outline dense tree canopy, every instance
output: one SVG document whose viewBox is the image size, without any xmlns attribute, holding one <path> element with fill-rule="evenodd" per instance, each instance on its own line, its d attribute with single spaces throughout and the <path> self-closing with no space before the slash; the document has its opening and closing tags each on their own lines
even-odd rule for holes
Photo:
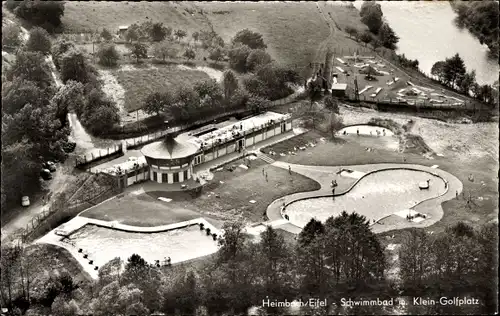
<svg viewBox="0 0 500 316">
<path fill-rule="evenodd" d="M 234 37 L 232 41 L 233 45 L 240 44 L 245 45 L 252 49 L 265 49 L 268 47 L 267 46 L 264 42 L 262 35 L 256 32 L 254 32 L 248 29 L 244 29 L 240 31 L 234 36 Z"/>
<path fill-rule="evenodd" d="M 61 18 L 64 14 L 64 1 L 20 1 L 10 0 L 6 2 L 6 8 L 14 12 L 19 17 L 33 23 L 33 25 L 42 27 L 48 31 L 51 32 L 61 25 Z"/>
<path fill-rule="evenodd" d="M 377 34 L 383 23 L 382 19 L 383 13 L 380 4 L 374 1 L 364 1 L 361 7 L 360 14 L 362 22 L 367 25 L 369 29 L 372 33 Z"/>
<path fill-rule="evenodd" d="M 393 30 L 387 23 L 383 23 L 379 30 L 379 37 L 381 42 L 384 47 L 391 49 L 396 49 L 396 45 L 399 41 L 399 37 L 397 36 Z"/>
<path fill-rule="evenodd" d="M 103 66 L 109 67 L 113 67 L 117 65 L 119 60 L 120 56 L 114 44 L 110 43 L 105 43 L 99 47 L 97 54 L 98 58 L 99 58 L 98 63 Z"/>
<path fill-rule="evenodd" d="M 251 51 L 251 52 L 248 56 L 246 62 L 246 69 L 249 71 L 253 71 L 257 69 L 258 67 L 269 64 L 272 60 L 270 55 L 268 53 L 261 49 L 255 49 Z"/>
<path fill-rule="evenodd" d="M 460 2 L 454 5 L 455 10 L 457 13 L 456 23 L 460 26 L 465 27 L 481 41 L 479 42 L 486 44 L 489 48 L 493 55 L 498 56 L 499 20 L 499 5 L 498 1 L 471 1 L 469 2 Z"/>
<path fill-rule="evenodd" d="M 2 27 L 2 48 L 5 49 L 13 49 L 18 47 L 21 43 L 21 39 L 20 37 L 21 31 L 20 27 L 14 24 L 11 24 L 4 27 Z"/>
<path fill-rule="evenodd" d="M 19 51 L 16 55 L 15 63 L 7 72 L 7 80 L 13 80 L 13 78 L 17 78 L 33 82 L 40 88 L 44 89 L 52 84 L 53 82 L 49 67 L 46 62 L 44 56 L 39 52 L 33 52 Z"/>
</svg>

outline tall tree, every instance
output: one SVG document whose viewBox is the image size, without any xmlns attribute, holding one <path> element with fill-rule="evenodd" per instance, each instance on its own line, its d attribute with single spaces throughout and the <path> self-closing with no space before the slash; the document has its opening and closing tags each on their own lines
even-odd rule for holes
<svg viewBox="0 0 500 316">
<path fill-rule="evenodd" d="M 2 33 L 2 48 L 8 48 L 12 49 L 16 48 L 21 44 L 21 40 L 20 36 L 21 30 L 18 26 L 14 24 L 10 24 L 3 28 Z"/>
<path fill-rule="evenodd" d="M 183 29 L 179 29 L 175 31 L 174 34 L 178 41 L 180 42 L 183 38 L 187 36 L 187 35 L 186 31 L 182 30 Z"/>
<path fill-rule="evenodd" d="M 266 49 L 267 45 L 265 44 L 261 33 L 254 32 L 248 29 L 244 29 L 240 31 L 234 36 L 234 37 L 232 41 L 233 45 L 238 44 L 242 44 L 247 46 L 251 48 L 252 49 Z"/>
<path fill-rule="evenodd" d="M 226 102 L 229 102 L 238 88 L 238 80 L 235 75 L 233 71 L 229 70 L 226 70 L 223 75 L 222 86 L 223 84 L 224 96 Z"/>
<path fill-rule="evenodd" d="M 218 262 L 225 262 L 236 259 L 244 250 L 244 245 L 247 238 L 243 232 L 243 223 L 234 221 L 232 222 L 227 222 L 223 224 L 224 237 L 218 241 L 221 247 L 218 253 Z"/>
<path fill-rule="evenodd" d="M 312 242 L 315 239 L 324 234 L 324 226 L 322 222 L 312 218 L 306 225 L 299 235 L 298 242 L 299 246 L 305 246 Z"/>
<path fill-rule="evenodd" d="M 383 23 L 382 18 L 383 15 L 380 4 L 373 1 L 364 1 L 361 7 L 360 14 L 362 22 L 367 25 L 370 31 L 375 34 L 379 34 L 378 33 Z"/>
<path fill-rule="evenodd" d="M 309 97 L 310 103 L 311 108 L 312 108 L 313 102 L 316 101 L 320 100 L 322 96 L 322 90 L 321 86 L 317 80 L 313 80 L 311 81 L 310 81 L 307 87 L 307 93 Z"/>
<path fill-rule="evenodd" d="M 269 107 L 270 103 L 270 101 L 269 100 L 259 96 L 254 95 L 250 95 L 250 96 L 246 104 L 247 109 L 251 110 L 254 113 L 260 113 L 264 110 Z"/>
<path fill-rule="evenodd" d="M 455 87 L 459 80 L 465 75 L 466 71 L 465 63 L 458 53 L 450 58 L 446 58 L 444 68 L 445 80 L 453 87 Z"/>
<path fill-rule="evenodd" d="M 15 62 L 13 66 L 7 71 L 7 80 L 13 80 L 13 78 L 18 78 L 24 80 L 31 81 L 37 84 L 37 86 L 43 89 L 47 87 L 52 84 L 52 77 L 48 66 L 43 55 L 38 52 L 27 52 L 21 51 L 17 53 Z"/>
<path fill-rule="evenodd" d="M 149 114 L 153 114 L 160 115 L 160 113 L 164 111 L 175 102 L 175 96 L 167 90 L 162 92 L 154 92 L 149 95 L 148 96 L 145 101 L 144 111 Z"/>
<path fill-rule="evenodd" d="M 222 47 L 218 46 L 216 47 L 212 47 L 209 51 L 209 59 L 215 61 L 216 63 L 222 60 L 224 53 Z"/>
<path fill-rule="evenodd" d="M 386 48 L 394 50 L 399 40 L 399 38 L 395 33 L 391 27 L 386 23 L 383 23 L 379 30 L 379 37 L 382 44 Z"/>
<path fill-rule="evenodd" d="M 142 58 L 146 58 L 148 57 L 146 45 L 145 45 L 141 43 L 134 43 L 131 50 L 131 57 L 132 55 L 135 59 L 136 57 L 136 62 L 139 63 L 139 60 Z"/>
<path fill-rule="evenodd" d="M 111 35 L 110 31 L 105 28 L 104 27 L 100 34 L 100 37 L 106 41 L 111 41 L 113 38 L 112 33 Z"/>
<path fill-rule="evenodd" d="M 163 23 L 154 23 L 152 26 L 150 33 L 150 35 L 151 39 L 155 42 L 159 42 L 164 40 L 167 34 L 167 30 L 166 27 L 163 26 Z"/>
<path fill-rule="evenodd" d="M 120 60 L 120 55 L 116 49 L 114 44 L 107 43 L 100 46 L 97 53 L 98 59 L 99 57 L 98 63 L 103 66 L 110 67 L 115 67 L 118 63 L 119 58 Z"/>
<path fill-rule="evenodd" d="M 435 63 L 434 63 L 431 69 L 431 74 L 437 77 L 440 82 L 447 84 L 447 78 L 445 70 L 445 65 L 447 64 L 443 61 L 439 61 Z"/>
<path fill-rule="evenodd" d="M 247 59 L 251 52 L 251 50 L 248 46 L 244 45 L 236 45 L 228 51 L 229 62 L 229 66 L 233 69 L 239 72 L 246 72 L 247 70 L 246 65 Z"/>
<path fill-rule="evenodd" d="M 195 59 L 196 55 L 193 49 L 189 48 L 187 48 L 184 53 L 183 56 L 189 60 Z"/>
<path fill-rule="evenodd" d="M 365 48 L 372 40 L 372 37 L 369 32 L 364 32 L 360 34 L 360 40 L 365 44 Z"/>
<path fill-rule="evenodd" d="M 261 237 L 258 246 L 258 252 L 259 256 L 256 259 L 258 267 L 258 273 L 257 273 L 263 282 L 263 292 L 270 297 L 277 298 L 282 298 L 286 292 L 288 283 L 286 279 L 290 276 L 290 271 L 292 267 L 289 253 L 290 251 L 287 246 L 283 237 L 277 233 L 278 232 L 269 225 L 266 230 L 261 233 Z"/>
<path fill-rule="evenodd" d="M 253 71 L 257 69 L 258 67 L 269 64 L 272 60 L 270 55 L 263 50 L 261 49 L 255 49 L 251 51 L 251 52 L 248 56 L 246 62 L 246 69 L 249 71 Z"/>
<path fill-rule="evenodd" d="M 17 16 L 30 22 L 34 25 L 42 27 L 51 32 L 61 25 L 61 18 L 64 14 L 64 2 L 58 1 L 19 1 L 19 3 L 15 8 L 14 12 Z"/>
</svg>

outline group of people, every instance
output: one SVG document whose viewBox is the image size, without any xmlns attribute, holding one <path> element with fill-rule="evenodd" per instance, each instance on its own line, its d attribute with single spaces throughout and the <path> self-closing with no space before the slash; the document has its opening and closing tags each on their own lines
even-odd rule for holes
<svg viewBox="0 0 500 316">
<path fill-rule="evenodd" d="M 382 133 L 384 137 L 385 135 L 386 137 L 386 132 L 384 128 L 381 133 L 379 130 L 376 130 L 377 137 L 381 135 Z M 344 128 L 343 135 L 348 135 L 347 131 Z M 359 127 L 356 131 L 358 137 L 360 134 Z M 370 136 L 373 136 L 372 131 L 370 131 Z"/>
</svg>

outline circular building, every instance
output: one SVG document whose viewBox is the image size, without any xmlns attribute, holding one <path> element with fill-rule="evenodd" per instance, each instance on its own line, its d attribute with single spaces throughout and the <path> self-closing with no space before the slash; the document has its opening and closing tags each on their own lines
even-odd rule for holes
<svg viewBox="0 0 500 316">
<path fill-rule="evenodd" d="M 176 139 L 176 131 L 171 131 L 166 136 L 164 140 L 149 144 L 145 146 L 141 149 L 141 153 L 144 155 L 149 166 L 150 180 L 160 183 L 178 183 L 186 181 L 192 177 L 194 156 L 199 151 L 199 145 L 189 142 Z"/>
</svg>

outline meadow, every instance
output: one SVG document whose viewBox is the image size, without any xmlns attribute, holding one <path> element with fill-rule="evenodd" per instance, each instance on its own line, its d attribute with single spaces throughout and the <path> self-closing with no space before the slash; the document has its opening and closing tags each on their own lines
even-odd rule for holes
<svg viewBox="0 0 500 316">
<path fill-rule="evenodd" d="M 118 83 L 122 86 L 125 91 L 124 100 L 124 109 L 128 112 L 134 111 L 143 107 L 145 100 L 150 93 L 167 90 L 174 91 L 183 86 L 195 84 L 193 83 L 211 79 L 207 74 L 201 71 L 193 70 L 188 71 L 174 66 L 153 65 L 153 67 L 143 68 L 135 68 L 130 66 L 119 70 L 115 70 L 112 72 Z"/>
</svg>

